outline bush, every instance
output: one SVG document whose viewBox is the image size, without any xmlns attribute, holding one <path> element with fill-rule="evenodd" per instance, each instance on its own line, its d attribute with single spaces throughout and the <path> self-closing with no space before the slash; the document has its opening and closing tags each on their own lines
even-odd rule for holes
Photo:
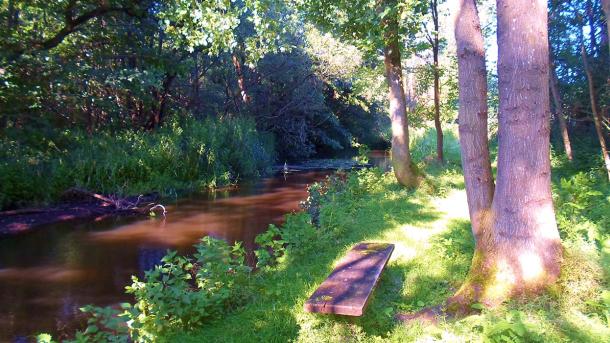
<svg viewBox="0 0 610 343">
<path fill-rule="evenodd" d="M 68 131 L 56 132 L 35 142 L 30 142 L 28 136 L 20 137 L 16 133 L 0 140 L 0 209 L 54 201 L 69 187 L 78 187 L 97 192 L 127 195 L 148 192 L 172 193 L 176 190 L 194 190 L 230 183 L 242 178 L 255 177 L 266 171 L 275 158 L 272 136 L 258 133 L 252 120 L 238 118 L 229 120 L 211 119 L 203 121 L 188 119 L 169 123 L 157 132 L 124 131 L 117 133 L 99 133 L 90 137 L 81 131 Z"/>
<path fill-rule="evenodd" d="M 193 258 L 178 255 L 176 252 L 169 252 L 162 260 L 162 264 L 147 272 L 143 281 L 134 276 L 132 285 L 127 287 L 127 292 L 134 295 L 136 303 L 127 313 L 133 338 L 138 341 L 148 341 L 169 330 L 191 329 L 210 319 L 217 318 L 227 309 L 240 298 L 240 293 L 251 269 L 244 265 L 245 252 L 240 243 L 230 248 L 225 241 L 205 236 L 195 247 L 197 251 Z"/>
<path fill-rule="evenodd" d="M 193 258 L 179 255 L 171 250 L 154 269 L 146 272 L 143 281 L 134 276 L 132 285 L 127 287 L 127 293 L 133 294 L 136 302 L 132 305 L 128 303 L 122 304 L 124 312 L 108 307 L 101 308 L 92 306 L 81 308 L 83 312 L 90 314 L 87 330 L 76 333 L 75 342 L 148 342 L 153 341 L 162 334 L 172 330 L 193 329 L 208 320 L 218 318 L 226 311 L 239 303 L 244 296 L 247 282 L 251 269 L 244 264 L 245 251 L 240 243 L 230 246 L 224 241 L 205 236 L 201 242 L 195 245 L 196 251 Z"/>
</svg>

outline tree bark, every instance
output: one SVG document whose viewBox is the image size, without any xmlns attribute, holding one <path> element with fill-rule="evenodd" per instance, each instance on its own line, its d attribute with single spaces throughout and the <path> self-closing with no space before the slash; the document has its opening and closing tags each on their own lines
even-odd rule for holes
<svg viewBox="0 0 610 343">
<path fill-rule="evenodd" d="M 610 41 L 610 0 L 601 0 L 602 4 L 603 11 L 605 15 L 607 27 L 608 38 Z M 608 44 L 609 48 L 610 50 L 610 44 Z"/>
<path fill-rule="evenodd" d="M 234 66 L 236 72 L 238 84 L 242 101 L 244 104 L 248 104 L 250 102 L 250 98 L 248 95 L 245 83 L 245 79 L 244 77 L 241 63 L 236 53 L 232 53 L 232 62 Z"/>
<path fill-rule="evenodd" d="M 601 148 L 605 166 L 607 171 L 609 182 L 610 180 L 610 158 L 605 140 L 604 133 L 604 129 L 602 126 L 602 120 L 601 114 L 597 106 L 595 95 L 595 89 L 592 72 L 588 63 L 587 57 L 584 45 L 583 43 L 581 46 L 581 54 L 583 61 L 585 71 L 587 76 L 590 99 L 593 116 L 594 123 L 596 131 Z"/>
<path fill-rule="evenodd" d="M 488 129 L 487 86 L 484 44 L 475 0 L 460 0 L 458 17 L 455 24 L 455 34 L 457 47 L 459 90 L 459 135 L 463 170 L 473 234 L 476 240 L 483 230 L 483 219 L 490 211 L 494 189 L 494 185 L 489 154 L 488 139 L 487 135 Z"/>
<path fill-rule="evenodd" d="M 402 80 L 401 54 L 399 49 L 398 24 L 397 18 L 393 18 L 389 15 L 384 21 L 383 25 L 385 29 L 384 40 L 385 40 L 384 55 L 384 62 L 387 82 L 389 89 L 388 95 L 390 107 L 389 110 L 392 127 L 392 148 L 391 146 L 393 170 L 398 182 L 403 185 L 409 187 L 415 187 L 417 184 L 417 177 L 414 171 L 412 164 L 409 146 L 408 119 L 406 113 L 406 106 L 405 95 Z"/>
<path fill-rule="evenodd" d="M 562 251 L 553 208 L 550 183 L 550 114 L 548 60 L 547 3 L 542 0 L 497 0 L 499 107 L 499 142 L 497 182 L 490 213 L 483 216 L 470 271 L 465 283 L 448 302 L 448 311 L 455 313 L 469 312 L 471 303 L 480 303 L 490 307 L 496 306 L 512 296 L 537 293 L 555 281 L 559 275 Z"/>
<path fill-rule="evenodd" d="M 561 98 L 558 87 L 558 81 L 552 57 L 551 57 L 549 62 L 550 72 L 549 71 L 550 79 L 550 88 L 553 100 L 555 107 L 556 116 L 558 120 L 560 129 L 565 152 L 567 157 L 569 161 L 573 161 L 573 154 L 566 121 L 564 116 Z"/>
<path fill-rule="evenodd" d="M 440 117 L 440 85 L 439 54 L 439 31 L 438 8 L 437 0 L 433 0 L 430 2 L 434 28 L 432 43 L 433 51 L 434 85 L 434 118 L 437 140 L 437 159 L 441 164 L 444 160 L 443 153 L 443 135 Z"/>
</svg>

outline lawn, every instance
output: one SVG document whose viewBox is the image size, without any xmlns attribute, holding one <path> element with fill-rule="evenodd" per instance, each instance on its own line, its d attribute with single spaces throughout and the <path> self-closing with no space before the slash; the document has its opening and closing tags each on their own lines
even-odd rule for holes
<svg viewBox="0 0 610 343">
<path fill-rule="evenodd" d="M 421 341 L 560 342 L 564 341 L 599 342 L 610 340 L 607 272 L 602 271 L 610 251 L 610 244 L 574 238 L 564 239 L 565 259 L 561 278 L 556 286 L 537 298 L 515 300 L 500 307 L 457 320 L 442 320 L 435 326 L 396 323 L 393 316 L 399 312 L 411 312 L 443 303 L 459 286 L 466 276 L 474 246 L 469 224 L 467 203 L 461 174 L 456 168 L 440 168 L 428 172 L 429 177 L 417 191 L 409 191 L 398 186 L 390 174 L 377 171 L 363 171 L 331 186 L 321 202 L 319 228 L 313 229 L 306 214 L 293 215 L 284 227 L 287 232 L 315 230 L 315 239 L 295 239 L 275 265 L 263 268 L 252 275 L 246 291 L 247 299 L 242 305 L 231 310 L 226 316 L 208 323 L 194 331 L 182 331 L 168 336 L 163 340 L 179 342 L 298 342 Z M 331 271 L 335 263 L 355 244 L 362 241 L 395 243 L 396 248 L 364 315 L 358 318 L 305 313 L 302 306 L 309 296 Z"/>
</svg>

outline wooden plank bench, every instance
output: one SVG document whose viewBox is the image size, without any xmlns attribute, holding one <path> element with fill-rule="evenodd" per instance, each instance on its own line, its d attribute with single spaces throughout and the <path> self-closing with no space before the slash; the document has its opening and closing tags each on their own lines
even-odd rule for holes
<svg viewBox="0 0 610 343">
<path fill-rule="evenodd" d="M 305 303 L 304 310 L 309 312 L 346 315 L 351 316 L 362 316 L 369 299 L 394 249 L 394 245 L 385 243 L 359 243 L 349 251 L 347 255 L 342 259 L 324 282 L 318 288 Z"/>
</svg>

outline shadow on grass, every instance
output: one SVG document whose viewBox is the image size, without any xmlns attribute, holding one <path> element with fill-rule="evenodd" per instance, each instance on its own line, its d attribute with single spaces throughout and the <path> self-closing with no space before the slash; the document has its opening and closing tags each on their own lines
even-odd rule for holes
<svg viewBox="0 0 610 343">
<path fill-rule="evenodd" d="M 190 342 L 212 341 L 217 342 L 250 342 L 254 341 L 281 342 L 297 340 L 314 341 L 318 338 L 316 331 L 322 330 L 328 334 L 327 340 L 351 340 L 360 334 L 385 335 L 396 325 L 393 319 L 394 314 L 404 301 L 402 297 L 405 281 L 410 271 L 408 266 L 390 262 L 375 291 L 364 316 L 357 318 L 330 315 L 308 314 L 303 312 L 303 304 L 320 283 L 329 275 L 333 268 L 333 263 L 343 256 L 346 251 L 358 242 L 367 241 L 378 241 L 389 231 L 403 225 L 424 226 L 438 219 L 442 215 L 424 200 L 414 198 L 414 194 L 391 184 L 360 199 L 342 200 L 342 202 L 328 204 L 330 211 L 325 212 L 328 217 L 321 222 L 331 230 L 336 229 L 345 234 L 329 241 L 319 241 L 310 249 L 288 254 L 285 261 L 274 269 L 257 273 L 252 278 L 252 298 L 244 306 L 222 319 L 207 325 L 196 331 L 188 333 L 178 333 L 168 340 Z M 419 292 L 425 293 L 428 285 L 444 285 L 442 279 L 432 278 L 424 281 L 425 285 Z"/>
</svg>

